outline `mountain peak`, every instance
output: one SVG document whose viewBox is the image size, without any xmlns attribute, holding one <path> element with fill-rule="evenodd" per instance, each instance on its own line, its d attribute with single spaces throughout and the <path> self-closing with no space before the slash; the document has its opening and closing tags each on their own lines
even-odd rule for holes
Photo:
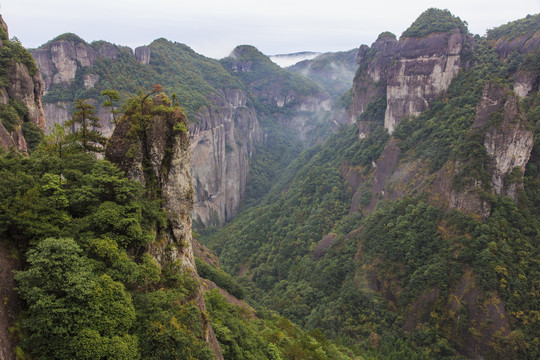
<svg viewBox="0 0 540 360">
<path fill-rule="evenodd" d="M 447 32 L 456 28 L 460 29 L 462 33 L 466 34 L 468 31 L 467 24 L 458 17 L 454 16 L 449 10 L 445 9 L 443 10 L 435 8 L 429 8 L 420 15 L 407 30 L 404 31 L 401 37 L 409 37 L 422 38 L 434 33 Z"/>
</svg>

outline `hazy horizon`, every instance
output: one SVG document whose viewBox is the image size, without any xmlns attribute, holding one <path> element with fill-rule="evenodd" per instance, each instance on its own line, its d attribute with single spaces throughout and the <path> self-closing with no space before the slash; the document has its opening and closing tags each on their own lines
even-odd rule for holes
<svg viewBox="0 0 540 360">
<path fill-rule="evenodd" d="M 286 54 L 307 51 L 317 52 L 344 51 L 357 48 L 362 44 L 370 45 L 382 31 L 390 31 L 399 36 L 422 12 L 431 7 L 447 9 L 468 23 L 471 33 L 482 35 L 489 29 L 540 11 L 540 0 L 492 1 L 430 1 L 418 0 L 405 3 L 385 1 L 369 4 L 353 3 L 343 0 L 335 0 L 331 2 L 317 0 L 292 2 L 281 0 L 257 3 L 245 0 L 236 0 L 226 3 L 213 0 L 199 0 L 196 4 L 165 0 L 159 2 L 159 6 L 138 0 L 116 2 L 97 0 L 90 5 L 66 0 L 52 0 L 45 3 L 28 0 L 1 0 L 0 13 L 8 25 L 10 36 L 16 36 L 26 48 L 35 48 L 64 33 L 74 33 L 88 42 L 102 40 L 133 48 L 151 43 L 155 39 L 163 37 L 169 40 L 186 44 L 195 51 L 208 57 L 217 58 L 225 57 L 237 46 L 243 44 L 253 45 L 267 55 Z"/>
</svg>

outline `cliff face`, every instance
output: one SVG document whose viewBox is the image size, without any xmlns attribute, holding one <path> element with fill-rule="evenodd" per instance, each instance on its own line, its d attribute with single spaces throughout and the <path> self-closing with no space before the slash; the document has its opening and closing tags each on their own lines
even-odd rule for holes
<svg viewBox="0 0 540 360">
<path fill-rule="evenodd" d="M 194 194 L 190 172 L 190 143 L 186 117 L 178 107 L 164 112 L 149 111 L 147 121 L 138 122 L 131 117 L 129 113 L 123 116 L 110 139 L 105 156 L 124 170 L 128 178 L 139 181 L 147 188 L 147 192 L 159 196 L 163 199 L 163 206 L 167 216 L 167 226 L 162 229 L 157 229 L 156 240 L 148 246 L 146 251 L 153 256 L 161 267 L 171 266 L 180 272 L 190 274 L 194 277 L 198 277 L 193 253 L 191 218 Z M 210 325 L 207 322 L 204 326 L 206 340 L 214 350 L 218 359 L 222 359 L 221 350 Z M 170 106 L 169 100 L 162 95 L 156 95 L 149 107 Z M 198 289 L 197 304 L 204 315 L 206 310 L 202 290 Z M 147 105 L 142 105 L 142 113 Z"/>
<path fill-rule="evenodd" d="M 262 142 L 262 134 L 254 108 L 248 106 L 246 94 L 240 88 L 216 87 L 204 94 L 206 104 L 195 110 L 190 122 L 192 175 L 195 188 L 194 198 L 193 219 L 202 225 L 220 224 L 237 214 L 245 194 L 248 172 L 248 161 L 253 152 L 255 145 Z M 142 73 L 150 85 L 158 82 L 167 87 L 167 80 L 160 79 L 151 62 L 152 55 L 160 57 L 157 51 L 150 46 L 136 47 L 134 54 L 130 49 L 120 48 L 108 43 L 88 44 L 74 35 L 67 34 L 31 53 L 45 77 L 45 91 L 55 91 L 58 87 L 87 93 L 94 97 L 88 102 L 95 105 L 102 124 L 101 132 L 106 136 L 110 136 L 114 130 L 111 112 L 99 105 L 97 97 L 105 81 L 112 82 L 116 80 L 105 79 L 97 64 L 114 64 L 121 72 L 123 67 L 131 70 L 123 75 L 130 81 L 137 82 L 138 75 Z M 65 98 L 46 101 L 44 106 L 48 130 L 56 123 L 62 123 L 69 118 L 74 99 L 72 95 Z M 189 90 L 195 92 L 197 87 L 210 86 L 206 84 L 193 84 Z M 175 71 L 183 73 L 185 64 L 179 63 Z M 173 84 L 171 92 L 177 91 Z"/>
<path fill-rule="evenodd" d="M 123 116 L 110 139 L 106 151 L 106 158 L 115 163 L 126 173 L 127 177 L 138 181 L 147 187 L 151 193 L 159 188 L 163 201 L 163 206 L 167 214 L 168 227 L 160 234 L 162 239 L 153 243 L 148 251 L 162 266 L 168 262 L 180 260 L 183 271 L 196 272 L 191 242 L 191 221 L 190 214 L 193 207 L 193 191 L 190 174 L 189 135 L 187 131 L 175 130 L 175 125 L 182 124 L 187 128 L 187 119 L 183 113 L 176 109 L 173 113 L 148 115 L 150 119 L 144 124 L 138 124 L 128 116 Z M 153 101 L 153 106 L 168 105 L 158 94 Z M 136 126 L 141 126 L 142 130 L 137 133 Z M 143 167 L 146 162 L 149 166 Z"/>
<path fill-rule="evenodd" d="M 434 33 L 425 38 L 404 38 L 400 39 L 398 50 L 394 65 L 390 67 L 388 75 L 387 96 L 387 106 L 385 116 L 385 126 L 391 134 L 402 118 L 409 115 L 415 116 L 426 110 L 430 102 L 448 88 L 452 80 L 465 64 L 463 57 L 465 49 L 471 46 L 472 39 L 462 34 L 458 28 L 446 33 Z"/>
<path fill-rule="evenodd" d="M 190 124 L 191 138 L 191 150 L 192 174 L 195 186 L 195 203 L 193 215 L 195 221 L 205 225 L 218 224 L 231 219 L 238 213 L 246 188 L 249 166 L 249 160 L 254 150 L 254 145 L 262 143 L 262 134 L 255 111 L 251 108 L 246 106 L 247 100 L 245 93 L 239 89 L 225 89 L 219 96 L 215 95 L 211 99 L 215 107 L 205 107 L 198 114 L 199 124 Z"/>
<path fill-rule="evenodd" d="M 385 95 L 387 86 L 388 75 L 388 71 L 392 64 L 398 48 L 399 44 L 395 37 L 382 35 L 369 47 L 366 45 L 362 45 L 359 50 L 357 58 L 358 68 L 353 82 L 352 91 L 352 100 L 349 112 L 349 123 L 354 123 L 360 114 L 364 112 L 371 101 Z"/>
<path fill-rule="evenodd" d="M 349 112 L 349 122 L 353 123 L 367 108 L 370 102 L 386 94 L 387 103 L 384 122 L 385 127 L 391 134 L 396 126 L 405 116 L 415 116 L 427 109 L 430 102 L 434 100 L 449 87 L 452 80 L 466 63 L 463 57 L 472 47 L 472 38 L 461 33 L 460 29 L 456 29 L 441 33 L 433 33 L 423 38 L 403 37 L 398 41 L 389 33 L 382 33 L 370 48 L 363 44 L 359 49 L 358 58 L 359 67 L 353 81 L 351 106 Z M 366 131 L 361 131 L 361 137 L 367 137 Z"/>
<path fill-rule="evenodd" d="M 0 106 L 2 106 L 2 122 L 0 122 L 0 147 L 7 148 L 13 147 L 19 151 L 26 152 L 27 146 L 23 131 L 23 123 L 28 122 L 33 123 L 43 130 L 45 129 L 45 121 L 41 98 L 43 91 L 43 82 L 38 69 L 28 53 L 19 43 L 10 41 L 6 24 L 0 16 L 0 48 L 9 47 L 7 54 L 14 54 L 10 57 L 1 59 L 3 68 L 0 72 L 4 86 L 0 86 Z"/>
</svg>

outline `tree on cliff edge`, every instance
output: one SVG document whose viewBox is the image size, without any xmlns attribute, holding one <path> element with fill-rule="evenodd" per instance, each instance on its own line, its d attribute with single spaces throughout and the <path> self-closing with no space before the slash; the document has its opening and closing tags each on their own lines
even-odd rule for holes
<svg viewBox="0 0 540 360">
<path fill-rule="evenodd" d="M 72 133 L 67 138 L 67 143 L 71 142 L 76 148 L 80 148 L 85 152 L 103 152 L 106 139 L 97 129 L 101 127 L 99 120 L 95 115 L 95 108 L 84 100 L 77 99 L 75 106 L 76 110 L 73 114 L 71 119 L 65 122 L 65 126 L 72 129 Z"/>
</svg>

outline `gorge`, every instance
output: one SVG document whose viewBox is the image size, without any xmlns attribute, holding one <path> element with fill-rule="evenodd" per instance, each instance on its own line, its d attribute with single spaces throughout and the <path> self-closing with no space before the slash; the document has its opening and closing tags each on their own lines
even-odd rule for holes
<svg viewBox="0 0 540 360">
<path fill-rule="evenodd" d="M 540 15 L 531 15 L 490 30 L 483 36 L 470 34 L 466 22 L 447 11 L 431 8 L 422 13 L 399 37 L 385 30 L 370 44 L 349 51 L 323 54 L 283 69 L 252 45 L 240 45 L 220 61 L 201 56 L 186 45 L 160 38 L 135 50 L 103 41 L 88 43 L 74 34 L 66 33 L 29 52 L 8 35 L 4 21 L 0 29 L 0 264 L 0 359 L 54 358 L 183 359 L 537 359 L 539 352 L 540 116 Z M 94 106 L 108 140 L 102 159 L 75 147 L 77 140 L 55 127 L 71 117 L 78 98 Z M 122 100 L 103 107 L 103 90 L 117 90 Z"/>
</svg>

